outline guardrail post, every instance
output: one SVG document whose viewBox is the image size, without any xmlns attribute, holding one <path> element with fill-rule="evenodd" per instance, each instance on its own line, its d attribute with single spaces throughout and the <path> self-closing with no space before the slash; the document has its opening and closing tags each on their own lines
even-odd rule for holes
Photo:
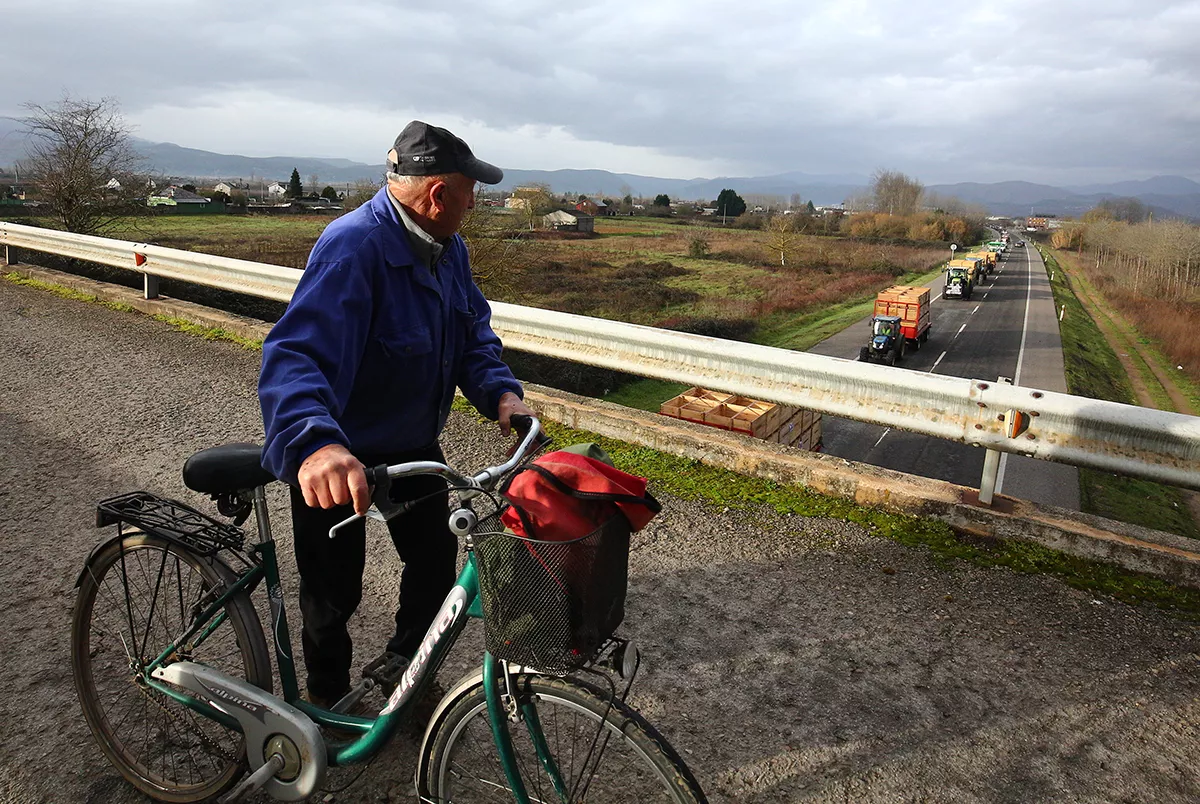
<svg viewBox="0 0 1200 804">
<path fill-rule="evenodd" d="M 159 296 L 159 277 L 148 274 L 144 274 L 144 299 L 157 299 Z"/>
<path fill-rule="evenodd" d="M 13 247 L 6 244 L 4 248 L 5 252 L 5 264 L 9 266 L 20 264 L 17 254 L 17 250 Z"/>
<path fill-rule="evenodd" d="M 1000 460 L 1000 455 L 998 451 L 988 449 L 985 453 L 985 459 L 979 495 L 979 502 L 984 505 L 992 505 Z"/>
<path fill-rule="evenodd" d="M 979 494 L 979 502 L 983 505 L 991 505 L 993 500 L 1000 462 L 1000 452 L 996 450 L 986 450 Z M 998 377 L 997 382 L 1012 385 L 1011 379 L 1006 377 Z"/>
</svg>

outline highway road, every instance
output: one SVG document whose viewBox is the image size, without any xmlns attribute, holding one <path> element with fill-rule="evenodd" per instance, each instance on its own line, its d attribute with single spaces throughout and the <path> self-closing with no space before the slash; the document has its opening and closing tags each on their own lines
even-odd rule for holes
<svg viewBox="0 0 1200 804">
<path fill-rule="evenodd" d="M 633 539 L 626 618 L 621 631 L 639 642 L 645 659 L 632 699 L 686 758 L 714 804 L 890 804 L 894 802 L 1195 802 L 1200 798 L 1200 625 L 1150 606 L 1127 606 L 1047 577 L 947 560 L 879 536 L 874 529 L 833 517 L 804 517 L 763 505 L 721 506 L 659 493 L 664 511 Z M 188 455 L 219 442 L 262 438 L 256 393 L 259 353 L 177 332 L 163 323 L 0 280 L 0 612 L 0 658 L 4 695 L 0 697 L 0 802 L 16 804 L 134 804 L 142 801 L 106 761 L 84 724 L 72 682 L 69 637 L 76 578 L 90 549 L 110 534 L 95 527 L 95 502 L 139 487 L 213 511 L 212 502 L 183 488 L 179 470 Z M 419 728 L 409 726 L 355 782 L 358 769 L 336 770 L 328 786 L 347 789 L 312 801 L 354 804 L 413 801 L 411 781 Z M 371 525 L 363 602 L 350 625 L 359 659 L 374 656 L 388 635 L 399 565 L 386 532 Z M 454 413 L 442 442 L 452 463 L 478 467 L 501 456 L 505 447 L 492 424 Z M 269 490 L 287 605 L 298 633 L 297 581 L 282 487 Z M 473 624 L 442 669 L 447 684 L 479 659 L 483 636 Z"/>
<path fill-rule="evenodd" d="M 928 372 L 991 381 L 1007 376 L 1017 385 L 1066 393 L 1061 344 L 1055 307 L 1044 262 L 1031 244 L 1011 249 L 996 271 L 977 288 L 969 301 L 942 298 L 942 278 L 930 283 L 932 323 L 930 338 L 919 351 L 910 351 L 895 370 Z M 970 446 L 849 420 L 824 417 L 823 448 L 826 453 L 895 470 L 979 488 L 985 451 Z M 1002 455 L 996 492 L 1074 510 L 1080 509 L 1077 468 L 1018 456 Z M 871 319 L 867 318 L 818 344 L 811 352 L 854 360 L 869 337 Z"/>
</svg>

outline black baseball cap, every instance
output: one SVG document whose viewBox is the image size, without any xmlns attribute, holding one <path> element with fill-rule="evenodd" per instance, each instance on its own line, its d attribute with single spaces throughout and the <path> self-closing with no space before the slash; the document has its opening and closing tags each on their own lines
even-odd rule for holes
<svg viewBox="0 0 1200 804">
<path fill-rule="evenodd" d="M 389 169 L 398 175 L 421 176 L 460 173 L 473 180 L 488 184 L 496 184 L 503 180 L 503 171 L 499 168 L 476 158 L 464 141 L 445 129 L 415 120 L 407 125 L 396 138 L 392 150 L 388 153 Z"/>
</svg>

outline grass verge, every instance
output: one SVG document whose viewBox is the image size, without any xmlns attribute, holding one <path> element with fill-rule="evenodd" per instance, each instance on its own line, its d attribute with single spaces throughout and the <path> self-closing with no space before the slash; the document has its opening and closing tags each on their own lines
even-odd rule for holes
<svg viewBox="0 0 1200 804">
<path fill-rule="evenodd" d="M 1148 339 L 1141 336 L 1127 325 L 1120 326 L 1103 302 L 1103 296 L 1079 267 L 1075 256 L 1057 251 L 1052 253 L 1059 270 L 1066 263 L 1073 293 L 1083 297 L 1081 301 L 1110 345 L 1119 350 L 1136 369 L 1137 377 L 1129 378 L 1135 383 L 1139 381 L 1155 407 L 1162 410 L 1175 410 L 1174 405 L 1167 390 L 1159 380 L 1145 357 L 1145 353 L 1158 353 Z"/>
<path fill-rule="evenodd" d="M 1042 255 L 1054 278 L 1051 283 L 1056 305 L 1061 310 L 1065 307 L 1060 327 L 1067 385 L 1070 394 L 1133 405 L 1137 404 L 1134 392 L 1116 354 L 1070 287 L 1068 275 L 1064 273 L 1054 256 L 1043 250 Z M 1190 515 L 1184 490 L 1139 479 L 1080 468 L 1081 507 L 1084 511 L 1115 520 L 1200 539 L 1200 529 Z"/>
<path fill-rule="evenodd" d="M 26 277 L 16 272 L 10 272 L 3 275 L 4 280 L 20 285 L 35 288 L 67 299 L 95 304 L 120 312 L 141 313 L 138 309 L 128 303 L 105 300 L 95 295 L 63 286 Z M 262 340 L 245 338 L 217 327 L 210 327 L 180 318 L 159 314 L 149 315 L 152 319 L 166 324 L 179 331 L 208 340 L 217 340 L 228 341 L 252 350 L 261 350 Z"/>
<path fill-rule="evenodd" d="M 135 308 L 125 303 L 102 300 L 95 295 L 58 285 L 26 277 L 16 272 L 10 272 L 3 275 L 4 279 L 15 284 L 33 288 L 54 294 L 60 297 L 76 301 L 98 304 L 107 308 L 123 312 L 136 312 Z"/>
</svg>

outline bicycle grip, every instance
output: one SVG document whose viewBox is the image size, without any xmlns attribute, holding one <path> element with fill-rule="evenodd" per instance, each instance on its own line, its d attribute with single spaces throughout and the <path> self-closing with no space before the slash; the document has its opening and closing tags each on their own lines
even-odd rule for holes
<svg viewBox="0 0 1200 804">
<path fill-rule="evenodd" d="M 390 489 L 390 478 L 388 475 L 388 464 L 384 463 L 373 467 L 364 467 L 368 487 Z"/>
</svg>

